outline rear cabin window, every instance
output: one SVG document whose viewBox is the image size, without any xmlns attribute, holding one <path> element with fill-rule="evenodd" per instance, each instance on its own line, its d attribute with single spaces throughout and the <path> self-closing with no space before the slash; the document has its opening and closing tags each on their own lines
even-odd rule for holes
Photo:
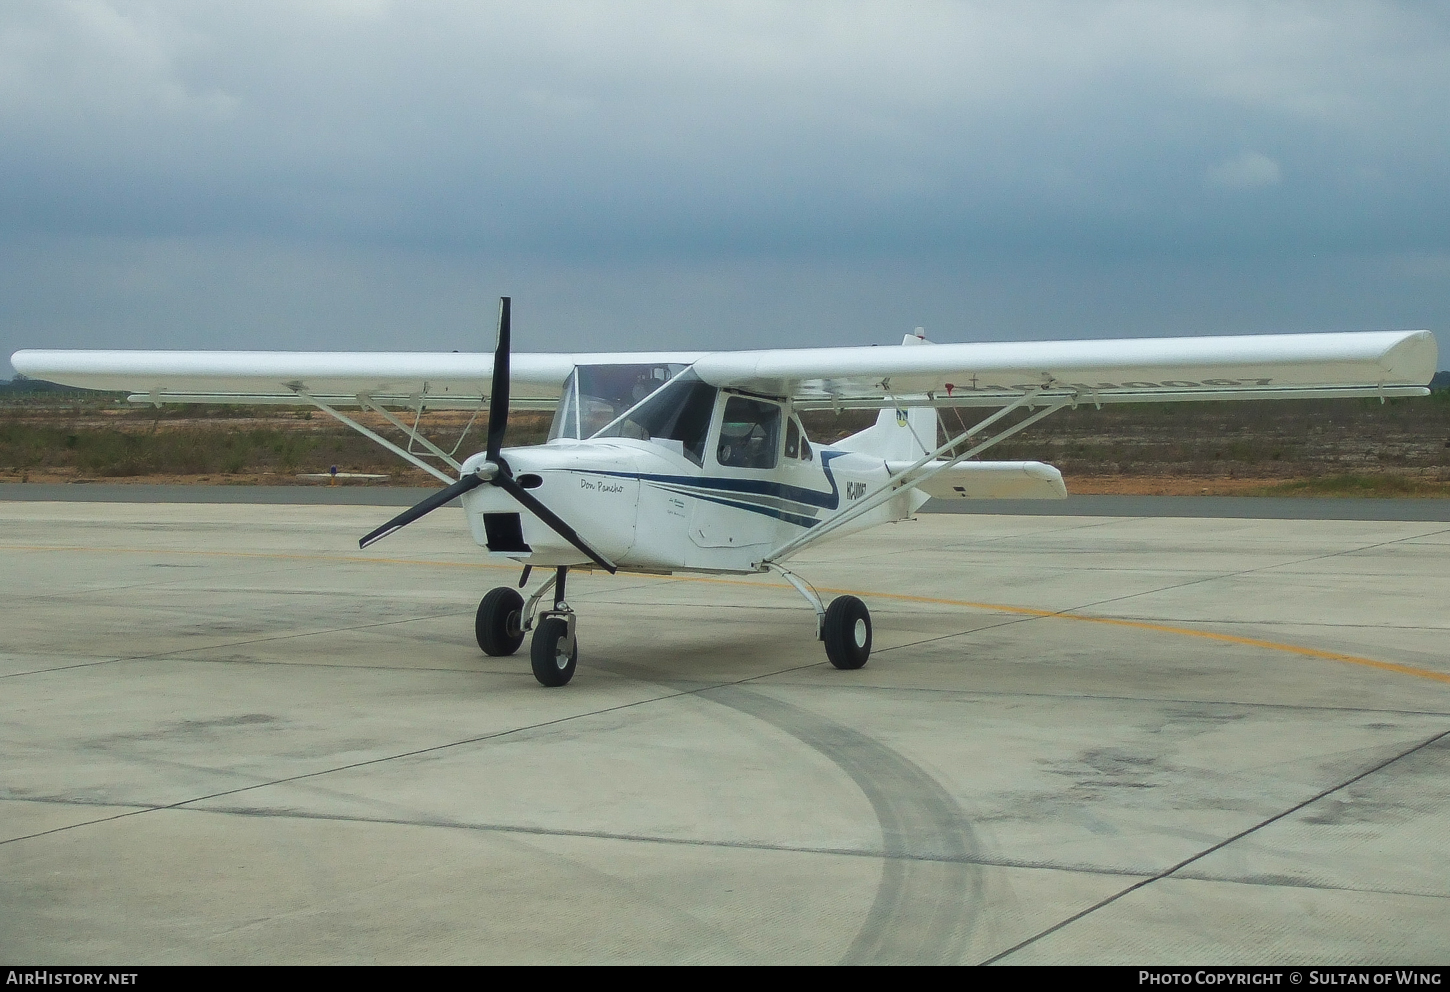
<svg viewBox="0 0 1450 992">
<path fill-rule="evenodd" d="M 803 429 L 795 417 L 790 417 L 787 422 L 784 452 L 786 458 L 808 461 L 812 460 L 812 451 Z"/>
<path fill-rule="evenodd" d="M 773 469 L 777 463 L 780 444 L 781 408 L 772 403 L 737 396 L 729 398 L 725 406 L 716 458 L 721 466 L 752 469 Z"/>
</svg>

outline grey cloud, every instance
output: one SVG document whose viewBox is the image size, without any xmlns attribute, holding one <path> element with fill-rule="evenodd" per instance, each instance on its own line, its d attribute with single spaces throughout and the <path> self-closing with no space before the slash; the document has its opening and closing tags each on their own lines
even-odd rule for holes
<svg viewBox="0 0 1450 992">
<path fill-rule="evenodd" d="M 96 313 L 165 313 L 166 332 L 183 341 L 187 307 L 256 329 L 272 321 L 327 328 L 343 313 L 357 326 L 383 328 L 411 318 L 452 326 L 475 302 L 472 286 L 491 273 L 572 298 L 614 324 L 659 327 L 712 307 L 740 325 L 754 318 L 735 280 L 764 281 L 785 302 L 793 281 L 818 310 L 857 285 L 970 313 L 981 285 L 942 274 L 986 272 L 1032 297 L 1053 278 L 1085 295 L 1068 327 L 1037 326 L 1065 314 L 1003 303 L 990 322 L 1040 336 L 1135 322 L 1132 293 L 1173 303 L 1146 283 L 1151 272 L 1190 299 L 1214 286 L 1243 299 L 1264 299 L 1255 274 L 1279 273 L 1283 304 L 1331 271 L 1368 293 L 1334 312 L 1384 324 L 1405 299 L 1419 301 L 1422 325 L 1450 315 L 1446 301 L 1400 268 L 1450 254 L 1450 132 L 1443 127 L 1450 84 L 1450 24 L 1438 7 L 1414 4 L 754 3 L 197 3 L 77 1 L 6 6 L 0 20 L 0 241 L 34 278 L 8 305 L 10 334 L 67 308 L 65 280 L 99 279 L 71 296 L 95 301 Z M 641 314 L 635 302 L 675 286 L 672 304 Z M 1232 270 L 1250 282 L 1236 289 L 1220 275 Z M 1296 327 L 1292 308 L 1268 307 Z M 1232 324 L 1234 309 L 1208 308 Z"/>
<path fill-rule="evenodd" d="M 1212 185 L 1233 189 L 1252 189 L 1278 185 L 1282 178 L 1279 162 L 1259 152 L 1247 151 L 1218 163 L 1207 170 L 1206 179 Z"/>
<path fill-rule="evenodd" d="M 1218 216 L 1224 206 L 1198 190 L 1201 176 L 1245 145 L 1293 170 L 1303 187 L 1270 218 L 1301 237 L 1319 235 L 1317 204 L 1349 192 L 1408 222 L 1424 214 L 1395 192 L 1399 182 L 1425 193 L 1443 169 L 1445 137 L 1425 124 L 1450 87 L 1446 31 L 1428 32 L 1412 7 L 1343 8 L 1327 17 L 1319 6 L 995 5 L 632 4 L 139 5 L 80 3 L 38 8 L 3 34 L 12 65 L 3 89 L 7 169 L 26 179 L 24 195 L 4 198 L 14 223 L 42 226 L 53 213 L 76 229 L 193 231 L 216 226 L 267 232 L 481 245 L 506 236 L 540 247 L 568 241 L 720 245 L 841 242 L 864 246 L 916 236 L 949 243 L 1026 236 L 1049 244 L 1063 228 L 1193 240 L 1192 218 Z M 1365 181 L 1377 167 L 1391 182 Z"/>
<path fill-rule="evenodd" d="M 406 248 L 173 238 L 149 239 L 57 239 L 37 248 L 0 245 L 0 353 L 30 347 L 488 350 L 498 295 L 513 295 L 517 346 L 524 350 L 770 347 L 891 343 L 918 324 L 939 341 L 1315 331 L 1424 327 L 1426 313 L 1450 313 L 1450 255 L 1338 255 L 1294 259 L 1256 254 L 1208 259 L 1083 256 L 1075 252 L 1004 253 L 988 251 L 922 257 L 841 259 L 778 255 L 707 257 L 513 255 Z"/>
</svg>

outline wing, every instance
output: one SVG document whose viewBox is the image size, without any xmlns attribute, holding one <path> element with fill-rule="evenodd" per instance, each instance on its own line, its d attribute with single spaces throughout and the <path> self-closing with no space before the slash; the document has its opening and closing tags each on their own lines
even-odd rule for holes
<svg viewBox="0 0 1450 992">
<path fill-rule="evenodd" d="M 102 351 L 60 351 L 24 350 L 12 355 L 12 366 L 26 376 L 75 387 L 133 392 L 133 399 L 171 402 L 307 404 L 302 392 L 333 405 L 356 406 L 360 395 L 387 406 L 414 406 L 421 400 L 431 408 L 474 407 L 488 394 L 493 362 L 492 354 L 430 353 Z M 510 365 L 511 399 L 516 406 L 553 407 L 563 383 L 576 365 L 651 364 L 691 364 L 700 354 L 696 353 L 513 354 Z"/>
<path fill-rule="evenodd" d="M 1310 334 L 948 344 L 919 347 L 863 347 L 716 353 L 701 357 L 694 369 L 709 384 L 769 395 L 793 397 L 802 408 L 909 406 L 999 406 L 1037 388 L 1095 403 L 1228 399 L 1423 395 L 1436 369 L 1437 349 L 1433 334 L 1424 330 Z"/>
<path fill-rule="evenodd" d="M 708 384 L 793 399 L 802 407 L 999 406 L 1036 387 L 1075 395 L 1082 401 L 1095 403 L 1224 399 L 1423 395 L 1436 367 L 1437 343 L 1429 331 L 950 344 L 908 348 L 864 347 L 700 353 L 517 354 L 511 361 L 511 391 L 517 406 L 552 406 L 574 365 L 690 364 Z M 492 355 L 446 353 L 51 351 L 28 350 L 12 355 L 12 365 L 25 375 L 76 387 L 130 391 L 143 401 L 303 404 L 302 391 L 330 403 L 350 405 L 362 394 L 381 404 L 414 406 L 421 398 L 432 408 L 475 406 L 486 393 L 492 369 Z"/>
</svg>

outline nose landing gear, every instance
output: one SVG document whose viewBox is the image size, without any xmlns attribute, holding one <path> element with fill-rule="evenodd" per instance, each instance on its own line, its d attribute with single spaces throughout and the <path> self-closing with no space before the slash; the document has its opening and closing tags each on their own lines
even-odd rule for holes
<svg viewBox="0 0 1450 992">
<path fill-rule="evenodd" d="M 568 567 L 558 567 L 555 575 L 525 602 L 518 592 L 506 586 L 492 590 L 482 599 L 477 612 L 475 630 L 479 647 L 490 656 L 513 655 L 522 644 L 527 631 L 534 631 L 530 646 L 531 666 L 536 679 L 544 686 L 557 687 L 567 684 L 573 676 L 577 663 L 576 615 L 564 599 Z M 552 587 L 555 594 L 552 609 L 538 611 L 539 602 Z"/>
<path fill-rule="evenodd" d="M 543 618 L 535 629 L 531 645 L 531 666 L 536 679 L 546 687 L 563 686 L 569 682 L 577 666 L 578 650 L 577 640 L 574 635 L 575 617 L 572 613 L 562 616 L 551 614 Z"/>
</svg>

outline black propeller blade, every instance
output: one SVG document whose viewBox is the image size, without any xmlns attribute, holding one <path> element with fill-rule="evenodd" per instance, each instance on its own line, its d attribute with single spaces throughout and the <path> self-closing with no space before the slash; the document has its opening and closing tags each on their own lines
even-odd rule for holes
<svg viewBox="0 0 1450 992">
<path fill-rule="evenodd" d="M 506 431 L 508 416 L 510 379 L 509 375 L 511 308 L 511 297 L 502 297 L 500 307 L 495 355 L 493 364 L 486 455 L 489 461 L 498 463 Z"/>
<path fill-rule="evenodd" d="M 359 541 L 359 548 L 365 548 L 435 509 L 448 503 L 464 493 L 484 484 L 484 480 L 477 476 L 471 474 L 430 496 L 392 519 L 385 524 L 368 534 Z"/>
<path fill-rule="evenodd" d="M 612 574 L 617 571 L 616 567 L 596 551 L 578 535 L 576 531 L 521 486 L 510 475 L 500 472 L 492 481 L 493 485 L 503 489 L 527 509 L 602 568 Z"/>
<path fill-rule="evenodd" d="M 587 543 L 574 529 L 515 481 L 501 451 L 507 426 L 509 404 L 511 329 L 511 297 L 501 297 L 497 338 L 492 374 L 486 458 L 494 467 L 491 477 L 485 478 L 475 474 L 468 475 L 400 514 L 360 540 L 359 547 L 363 549 L 477 486 L 488 483 L 503 489 L 518 502 L 598 565 L 612 574 L 617 571 L 616 567 Z"/>
</svg>

